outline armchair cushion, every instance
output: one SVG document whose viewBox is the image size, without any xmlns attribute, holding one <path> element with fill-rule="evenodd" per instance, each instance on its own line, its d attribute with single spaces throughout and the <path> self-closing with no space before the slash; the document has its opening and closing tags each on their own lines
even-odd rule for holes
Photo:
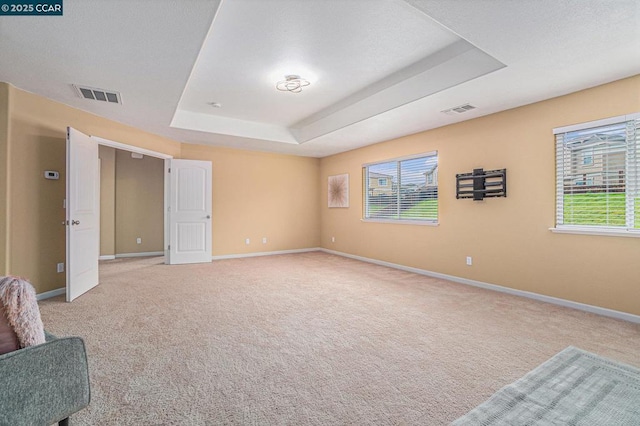
<svg viewBox="0 0 640 426">
<path fill-rule="evenodd" d="M 49 425 L 64 419 L 88 405 L 90 400 L 89 374 L 85 347 L 82 339 L 78 337 L 57 338 L 47 333 L 47 342 L 0 355 L 0 425 Z"/>
</svg>

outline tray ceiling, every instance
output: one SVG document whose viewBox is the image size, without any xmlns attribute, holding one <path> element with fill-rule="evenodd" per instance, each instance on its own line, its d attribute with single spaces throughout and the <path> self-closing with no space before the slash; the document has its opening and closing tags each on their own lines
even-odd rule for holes
<svg viewBox="0 0 640 426">
<path fill-rule="evenodd" d="M 68 105 L 183 142 L 320 157 L 554 97 L 640 73 L 640 3 L 634 0 L 586 0 L 582 1 L 532 0 L 513 1 L 435 0 L 191 0 L 187 1 L 155 0 L 151 9 L 145 0 L 121 2 L 65 1 L 63 17 L 3 17 L 0 21 L 0 80 Z M 86 86 L 120 94 L 121 104 L 83 99 L 73 85 Z M 311 82 L 301 93 L 279 92 L 274 86 L 288 74 L 297 74 Z M 441 112 L 467 103 L 476 107 L 462 114 Z"/>
</svg>

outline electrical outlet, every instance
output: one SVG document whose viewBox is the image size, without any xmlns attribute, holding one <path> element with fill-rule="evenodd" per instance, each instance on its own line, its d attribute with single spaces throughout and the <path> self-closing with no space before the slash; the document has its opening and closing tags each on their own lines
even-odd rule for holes
<svg viewBox="0 0 640 426">
<path fill-rule="evenodd" d="M 267 243 L 267 237 L 263 237 L 262 239 L 262 243 L 265 244 Z"/>
<path fill-rule="evenodd" d="M 142 242 L 142 240 L 139 236 L 136 240 L 137 244 L 141 244 Z"/>
<path fill-rule="evenodd" d="M 64 272 L 64 263 L 57 263 L 57 273 L 61 273 Z"/>
<path fill-rule="evenodd" d="M 331 237 L 331 242 L 334 243 L 335 243 L 335 237 Z"/>
<path fill-rule="evenodd" d="M 245 244 L 248 245 L 250 244 L 250 239 L 248 238 L 245 239 Z"/>
<path fill-rule="evenodd" d="M 471 266 L 472 266 L 472 258 L 471 256 L 467 256 L 466 259 L 466 265 Z"/>
</svg>

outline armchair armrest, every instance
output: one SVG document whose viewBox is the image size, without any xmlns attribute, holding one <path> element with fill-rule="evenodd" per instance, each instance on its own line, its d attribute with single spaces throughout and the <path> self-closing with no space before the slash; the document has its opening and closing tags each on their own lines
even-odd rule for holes
<svg viewBox="0 0 640 426">
<path fill-rule="evenodd" d="M 17 350 L 0 356 L 0 424 L 21 425 L 50 425 L 66 418 L 88 405 L 90 400 L 90 390 L 87 357 L 83 340 L 78 337 L 57 338 L 46 332 L 46 343 Z"/>
</svg>

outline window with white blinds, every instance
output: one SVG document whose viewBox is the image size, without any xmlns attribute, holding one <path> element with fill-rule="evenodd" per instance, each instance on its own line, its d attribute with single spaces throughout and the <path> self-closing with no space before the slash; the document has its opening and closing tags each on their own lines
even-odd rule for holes
<svg viewBox="0 0 640 426">
<path fill-rule="evenodd" d="M 640 236 L 640 114 L 633 114 L 554 130 L 556 137 L 556 230 L 606 231 Z"/>
<path fill-rule="evenodd" d="M 437 152 L 432 152 L 413 156 L 390 160 L 383 162 L 368 164 L 363 166 L 364 197 L 364 219 L 386 221 L 427 222 L 436 223 L 438 218 L 438 192 L 437 175 L 438 171 Z"/>
</svg>

